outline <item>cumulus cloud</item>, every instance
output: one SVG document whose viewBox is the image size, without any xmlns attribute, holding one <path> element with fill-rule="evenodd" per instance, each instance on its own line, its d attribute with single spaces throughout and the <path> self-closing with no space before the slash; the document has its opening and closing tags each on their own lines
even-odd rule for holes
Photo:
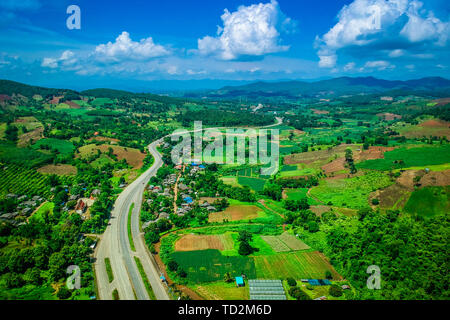
<svg viewBox="0 0 450 320">
<path fill-rule="evenodd" d="M 116 39 L 114 43 L 110 42 L 98 45 L 95 49 L 95 55 L 98 60 L 110 61 L 133 60 L 143 60 L 168 55 L 171 51 L 161 45 L 155 44 L 151 36 L 138 42 L 132 40 L 128 32 L 124 31 Z"/>
<path fill-rule="evenodd" d="M 41 64 L 42 68 L 43 67 L 54 69 L 57 68 L 61 66 L 69 66 L 74 64 L 78 61 L 77 60 L 74 56 L 75 55 L 72 51 L 68 50 L 67 50 L 63 52 L 59 58 L 44 58 Z"/>
<path fill-rule="evenodd" d="M 351 4 L 343 7 L 338 15 L 338 22 L 325 34 L 321 37 L 316 37 L 316 46 L 320 60 L 319 67 L 333 68 L 336 64 L 339 50 L 345 48 L 354 46 L 361 47 L 370 45 L 382 47 L 383 43 L 389 44 L 396 43 L 404 43 L 415 44 L 427 42 L 437 46 L 443 46 L 447 44 L 450 31 L 450 23 L 439 20 L 432 11 L 423 8 L 423 3 L 417 0 L 354 0 Z M 401 48 L 393 48 L 389 55 L 397 58 L 405 53 Z"/>
<path fill-rule="evenodd" d="M 280 9 L 277 1 L 271 0 L 271 2 L 265 4 L 261 3 L 248 6 L 240 6 L 237 11 L 230 13 L 226 8 L 221 18 L 223 22 L 223 27 L 218 27 L 217 37 L 206 36 L 198 40 L 198 52 L 203 55 L 213 55 L 222 60 L 235 60 L 242 56 L 261 56 L 266 54 L 284 51 L 288 50 L 290 46 L 280 45 L 280 33 L 295 30 L 295 22 L 283 14 Z"/>
</svg>

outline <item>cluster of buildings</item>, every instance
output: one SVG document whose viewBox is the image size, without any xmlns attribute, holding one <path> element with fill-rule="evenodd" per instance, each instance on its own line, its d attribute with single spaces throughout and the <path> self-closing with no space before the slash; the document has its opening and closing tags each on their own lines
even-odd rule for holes
<svg viewBox="0 0 450 320">
<path fill-rule="evenodd" d="M 42 197 L 38 196 L 29 197 L 26 195 L 20 195 L 12 193 L 6 195 L 6 198 L 12 199 L 16 199 L 17 203 L 16 207 L 14 212 L 0 212 L 0 221 L 4 221 L 16 226 L 26 223 L 15 218 L 21 216 L 28 217 L 46 200 Z"/>
</svg>

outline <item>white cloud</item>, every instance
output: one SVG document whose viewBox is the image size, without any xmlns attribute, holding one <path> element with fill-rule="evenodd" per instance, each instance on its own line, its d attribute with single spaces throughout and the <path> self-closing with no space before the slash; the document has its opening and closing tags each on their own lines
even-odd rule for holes
<svg viewBox="0 0 450 320">
<path fill-rule="evenodd" d="M 198 53 L 205 55 L 213 55 L 223 60 L 233 60 L 245 55 L 250 56 L 261 56 L 267 54 L 289 50 L 289 46 L 280 45 L 280 32 L 291 30 L 295 24 L 290 18 L 286 18 L 279 8 L 277 1 L 271 0 L 271 2 L 266 4 L 261 3 L 249 6 L 240 6 L 236 11 L 231 13 L 226 9 L 221 18 L 223 22 L 223 27 L 218 27 L 217 37 L 206 36 L 198 40 Z"/>
<path fill-rule="evenodd" d="M 417 0 L 354 0 L 351 4 L 343 7 L 338 15 L 338 22 L 325 35 L 316 38 L 316 46 L 320 60 L 319 67 L 333 68 L 337 61 L 337 52 L 341 49 L 352 46 L 364 46 L 376 43 L 391 42 L 395 40 L 403 39 L 411 43 L 417 43 L 427 41 L 442 46 L 447 43 L 450 30 L 450 22 L 443 22 L 434 16 L 433 12 L 422 8 L 422 3 Z M 390 57 L 398 57 L 404 54 L 403 50 L 398 48 L 390 51 Z"/>
<path fill-rule="evenodd" d="M 109 61 L 132 60 L 141 60 L 168 55 L 170 51 L 162 45 L 155 44 L 151 36 L 138 42 L 132 40 L 128 32 L 124 31 L 116 39 L 114 43 L 110 42 L 106 44 L 101 44 L 96 47 L 95 52 L 97 59 L 102 60 Z"/>
<path fill-rule="evenodd" d="M 344 71 L 346 72 L 351 71 L 355 69 L 355 65 L 357 65 L 353 62 L 349 62 L 351 63 L 347 63 L 344 67 Z"/>
<path fill-rule="evenodd" d="M 389 57 L 394 58 L 400 57 L 404 55 L 405 55 L 405 54 L 404 50 L 400 49 L 396 49 L 391 51 L 390 50 Z"/>
<path fill-rule="evenodd" d="M 54 69 L 61 66 L 69 66 L 74 64 L 78 61 L 77 60 L 74 56 L 76 55 L 72 52 L 73 51 L 67 50 L 63 52 L 59 58 L 44 58 L 41 64 L 42 68 L 43 67 Z"/>
<path fill-rule="evenodd" d="M 364 68 L 372 69 L 376 69 L 380 71 L 381 71 L 388 69 L 392 69 L 396 67 L 387 61 L 383 61 L 381 60 L 379 61 L 369 61 L 365 64 Z"/>
</svg>

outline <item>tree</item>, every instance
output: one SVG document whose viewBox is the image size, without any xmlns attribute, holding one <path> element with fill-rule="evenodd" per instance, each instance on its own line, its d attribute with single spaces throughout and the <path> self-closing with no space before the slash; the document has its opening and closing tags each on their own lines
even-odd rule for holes
<svg viewBox="0 0 450 320">
<path fill-rule="evenodd" d="M 353 153 L 351 149 L 349 148 L 347 148 L 345 152 L 345 160 L 347 163 L 350 169 L 350 173 L 353 174 L 354 174 L 358 171 L 357 170 L 354 163 L 353 157 Z"/>
<path fill-rule="evenodd" d="M 241 241 L 239 245 L 238 253 L 241 255 L 246 256 L 252 254 L 254 250 L 250 245 L 249 243 L 245 241 Z"/>
<path fill-rule="evenodd" d="M 233 282 L 233 279 L 230 273 L 231 272 L 227 272 L 227 274 L 226 272 L 224 276 L 224 280 L 226 283 L 230 283 Z"/>
<path fill-rule="evenodd" d="M 297 283 L 295 279 L 290 277 L 288 279 L 287 277 L 287 282 L 289 286 L 294 287 L 298 284 Z"/>
<path fill-rule="evenodd" d="M 309 232 L 314 233 L 319 231 L 319 224 L 315 221 L 309 221 L 307 224 L 308 230 Z"/>
<path fill-rule="evenodd" d="M 334 277 L 333 276 L 330 270 L 327 270 L 325 273 L 325 278 L 329 280 L 330 280 Z"/>
<path fill-rule="evenodd" d="M 276 201 L 280 201 L 282 197 L 282 188 L 280 185 L 273 183 L 269 183 L 264 187 L 263 194 L 266 195 Z"/>
</svg>

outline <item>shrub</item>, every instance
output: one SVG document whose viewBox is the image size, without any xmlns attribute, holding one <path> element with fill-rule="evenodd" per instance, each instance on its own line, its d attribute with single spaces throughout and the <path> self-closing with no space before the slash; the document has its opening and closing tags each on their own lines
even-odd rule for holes
<svg viewBox="0 0 450 320">
<path fill-rule="evenodd" d="M 287 282 L 289 286 L 294 287 L 298 284 L 297 283 L 295 279 L 291 278 L 287 278 Z"/>
<path fill-rule="evenodd" d="M 329 294 L 334 297 L 338 297 L 342 296 L 343 292 L 342 288 L 340 286 L 336 285 L 331 285 L 331 287 L 329 289 Z"/>
<path fill-rule="evenodd" d="M 372 204 L 375 205 L 379 205 L 379 203 L 380 203 L 378 199 L 374 198 L 373 200 L 372 198 Z"/>
<path fill-rule="evenodd" d="M 297 300 L 311 300 L 311 297 L 299 288 L 297 287 L 291 287 L 289 290 L 289 294 L 294 298 Z"/>
<path fill-rule="evenodd" d="M 172 260 L 168 262 L 167 266 L 170 271 L 175 272 L 178 268 L 178 263 L 176 261 Z"/>
<path fill-rule="evenodd" d="M 325 278 L 330 280 L 334 277 L 333 276 L 330 270 L 327 270 L 325 273 Z"/>
<path fill-rule="evenodd" d="M 178 275 L 183 278 L 186 278 L 187 276 L 187 274 L 185 270 L 183 269 L 182 269 L 178 271 Z"/>
<path fill-rule="evenodd" d="M 69 299 L 67 298 L 71 297 L 71 291 L 69 290 L 64 286 L 60 288 L 57 293 L 57 297 L 60 299 Z"/>
</svg>

